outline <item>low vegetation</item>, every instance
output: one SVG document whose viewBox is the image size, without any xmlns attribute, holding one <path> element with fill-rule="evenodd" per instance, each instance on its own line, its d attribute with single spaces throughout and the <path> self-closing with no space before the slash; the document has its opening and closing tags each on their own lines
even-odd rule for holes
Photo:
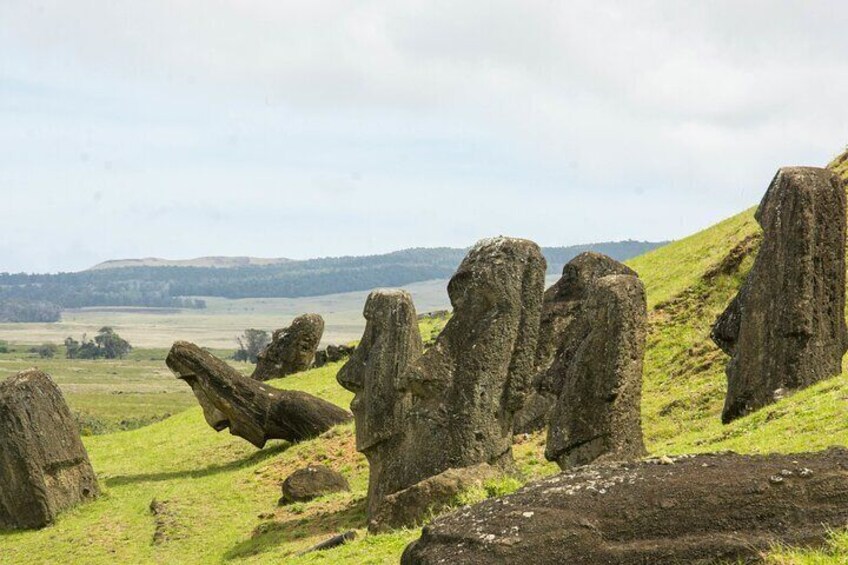
<svg viewBox="0 0 848 565">
<path fill-rule="evenodd" d="M 67 359 L 124 359 L 132 348 L 129 342 L 122 338 L 110 326 L 103 326 L 92 340 L 87 339 L 84 333 L 80 342 L 70 337 L 66 338 L 64 342 Z"/>
</svg>

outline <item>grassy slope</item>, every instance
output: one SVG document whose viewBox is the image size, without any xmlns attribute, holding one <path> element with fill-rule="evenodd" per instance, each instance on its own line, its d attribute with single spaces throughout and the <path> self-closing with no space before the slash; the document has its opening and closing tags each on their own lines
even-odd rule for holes
<svg viewBox="0 0 848 565">
<path fill-rule="evenodd" d="M 198 409 L 193 408 L 165 421 L 134 431 L 89 438 L 85 441 L 106 493 L 100 500 L 62 515 L 56 525 L 38 532 L 0 534 L 0 563 L 39 563 L 62 557 L 69 563 L 193 563 L 198 562 L 395 563 L 404 545 L 418 534 L 415 530 L 377 536 L 362 536 L 367 464 L 355 451 L 351 426 L 342 426 L 315 440 L 292 446 L 276 441 L 259 452 L 238 438 L 209 431 Z M 643 277 L 648 291 L 651 325 L 645 368 L 643 414 L 645 435 L 650 451 L 655 454 L 731 449 L 742 452 L 799 451 L 848 444 L 848 375 L 843 374 L 724 427 L 718 422 L 724 391 L 723 366 L 727 359 L 708 341 L 709 325 L 734 294 L 751 265 L 759 231 L 749 210 L 709 229 L 629 262 Z M 346 473 L 353 491 L 283 508 L 275 507 L 279 481 L 298 465 L 320 461 Z M 277 386 L 307 390 L 344 406 L 351 396 L 334 383 L 337 364 L 275 382 Z M 828 563 L 848 560 L 848 536 L 837 535 L 833 547 L 823 552 L 774 551 L 770 558 L 775 563 Z M 536 435 L 516 445 L 516 456 L 527 477 L 543 476 L 556 470 L 541 458 L 543 438 Z M 360 530 L 360 539 L 341 548 L 297 558 L 293 554 L 339 531 L 352 528 Z M 153 498 L 165 501 L 170 513 L 163 519 L 166 542 L 152 543 L 155 522 L 147 507 Z M 737 262 L 724 260 L 736 248 L 740 253 Z"/>
</svg>

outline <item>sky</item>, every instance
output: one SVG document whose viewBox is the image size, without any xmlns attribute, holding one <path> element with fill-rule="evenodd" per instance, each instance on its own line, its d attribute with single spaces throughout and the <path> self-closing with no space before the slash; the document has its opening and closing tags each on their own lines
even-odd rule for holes
<svg viewBox="0 0 848 565">
<path fill-rule="evenodd" d="M 0 0 L 0 271 L 52 272 L 84 269 L 103 260 L 155 256 L 175 259 L 217 254 L 299 258 L 380 253 L 409 247 L 464 246 L 498 234 L 530 238 L 544 246 L 625 239 L 677 239 L 758 203 L 778 166 L 825 165 L 848 144 L 848 11 L 840 1 L 478 1 L 415 1 L 147 0 L 143 2 Z"/>
</svg>

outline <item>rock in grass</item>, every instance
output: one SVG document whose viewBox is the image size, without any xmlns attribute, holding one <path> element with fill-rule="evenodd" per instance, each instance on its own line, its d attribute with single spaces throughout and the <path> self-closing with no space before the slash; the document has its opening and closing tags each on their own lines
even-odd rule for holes
<svg viewBox="0 0 848 565">
<path fill-rule="evenodd" d="M 71 413 L 59 389 L 49 376 L 35 368 L 17 374 L 0 383 L 0 529 L 39 528 L 52 523 L 59 512 L 96 497 L 99 493 L 98 483 Z"/>
<path fill-rule="evenodd" d="M 243 438 L 261 449 L 269 439 L 280 439 L 295 442 L 316 437 L 334 426 L 352 420 L 351 413 L 331 403 L 312 395 L 299 391 L 278 389 L 244 376 L 224 362 L 194 344 L 178 341 L 172 347 L 166 359 L 166 364 L 178 377 L 189 384 L 203 410 L 204 417 L 209 425 L 217 431 L 229 428 L 231 434 Z"/>
<path fill-rule="evenodd" d="M 282 484 L 282 497 L 279 502 L 283 504 L 295 502 L 305 502 L 323 495 L 351 490 L 348 482 L 342 474 L 322 465 L 310 465 L 304 468 L 297 470 L 287 477 Z"/>
<path fill-rule="evenodd" d="M 403 527 L 415 527 L 431 516 L 443 512 L 452 505 L 456 504 L 457 496 L 475 487 L 482 487 L 487 480 L 496 478 L 502 475 L 502 471 L 485 463 L 470 467 L 449 469 L 439 474 L 421 481 L 403 490 L 390 494 L 383 499 L 369 525 L 369 530 L 377 532 Z"/>
<path fill-rule="evenodd" d="M 318 551 L 322 551 L 338 547 L 348 542 L 355 540 L 357 536 L 355 531 L 350 530 L 340 534 L 336 535 L 313 546 L 297 554 L 299 556 L 305 555 L 312 552 Z"/>
<path fill-rule="evenodd" d="M 316 351 L 313 367 L 321 367 L 329 363 L 337 362 L 350 357 L 355 349 L 353 346 L 341 345 L 334 345 L 330 344 L 323 350 Z"/>
<path fill-rule="evenodd" d="M 764 232 L 762 244 L 753 266 L 740 291 L 714 325 L 711 338 L 731 358 L 726 370 L 729 385 L 721 420 L 727 423 L 775 401 L 786 391 L 801 389 L 841 372 L 841 361 L 848 345 L 845 320 L 845 281 L 846 196 L 841 178 L 827 169 L 794 167 L 780 169 L 772 181 L 756 213 L 756 218 Z"/>
<path fill-rule="evenodd" d="M 423 529 L 421 538 L 406 548 L 402 558 L 402 565 L 514 563 L 590 565 L 609 564 L 624 565 L 734 562 L 757 559 L 775 544 L 801 545 L 822 543 L 832 529 L 843 528 L 848 520 L 848 450 L 834 449 L 819 453 L 783 455 L 747 456 L 729 453 L 675 458 L 674 464 L 663 465 L 651 460 L 632 463 L 613 463 L 584 466 L 529 485 L 511 495 L 482 502 L 439 518 Z"/>
<path fill-rule="evenodd" d="M 309 369 L 312 365 L 324 330 L 324 320 L 319 314 L 305 314 L 295 318 L 289 327 L 273 331 L 272 340 L 259 354 L 256 367 L 251 378 L 262 381 L 278 378 Z"/>
</svg>

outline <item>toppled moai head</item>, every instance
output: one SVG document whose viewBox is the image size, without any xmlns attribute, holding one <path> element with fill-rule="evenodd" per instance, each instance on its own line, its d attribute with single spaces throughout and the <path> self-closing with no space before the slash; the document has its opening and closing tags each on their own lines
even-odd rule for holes
<svg viewBox="0 0 848 565">
<path fill-rule="evenodd" d="M 409 410 L 410 400 L 402 380 L 407 366 L 422 354 L 423 348 L 418 326 L 416 311 L 410 295 L 402 290 L 379 289 L 372 292 L 367 299 L 364 310 L 366 325 L 362 339 L 349 360 L 338 373 L 337 380 L 346 389 L 356 394 L 350 406 L 356 421 L 357 450 L 366 453 L 384 440 L 403 432 L 403 419 Z"/>
<path fill-rule="evenodd" d="M 282 439 L 293 442 L 316 437 L 334 425 L 350 421 L 351 416 L 347 411 L 321 399 L 300 391 L 277 389 L 243 375 L 226 363 L 192 343 L 180 341 L 174 343 L 166 359 L 166 365 L 180 378 L 190 385 L 203 409 L 206 422 L 217 431 L 229 428 L 231 434 L 241 437 L 261 449 L 269 439 Z"/>
<path fill-rule="evenodd" d="M 202 408 L 204 418 L 209 426 L 218 432 L 230 428 L 230 433 L 244 438 L 256 445 L 265 443 L 264 431 L 248 417 L 240 417 L 241 410 L 230 401 L 222 399 L 216 373 L 232 378 L 243 378 L 241 374 L 209 353 L 187 342 L 177 341 L 172 347 L 166 360 L 166 364 L 178 377 L 189 385 Z"/>
</svg>

